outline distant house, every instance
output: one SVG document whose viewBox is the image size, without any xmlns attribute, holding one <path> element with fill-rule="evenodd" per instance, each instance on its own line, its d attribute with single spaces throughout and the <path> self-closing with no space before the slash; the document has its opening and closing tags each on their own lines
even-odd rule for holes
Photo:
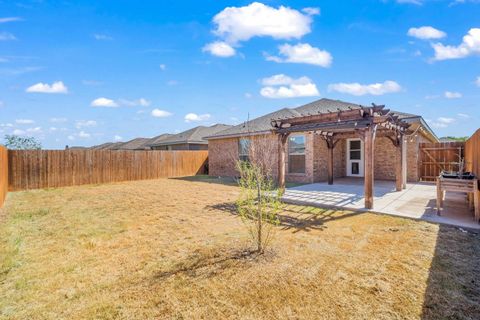
<svg viewBox="0 0 480 320">
<path fill-rule="evenodd" d="M 117 145 L 112 148 L 112 150 L 149 150 L 149 148 L 146 144 L 151 140 L 148 138 L 136 138 Z"/>
<path fill-rule="evenodd" d="M 151 149 L 151 145 L 155 145 L 159 144 L 166 139 L 172 136 L 173 134 L 166 133 L 154 137 L 150 139 L 149 140 L 146 144 L 147 148 L 150 149 Z"/>
<path fill-rule="evenodd" d="M 219 132 L 227 129 L 232 126 L 221 124 L 217 124 L 209 127 L 203 126 L 198 126 L 183 132 L 166 137 L 153 142 L 147 145 L 153 150 L 208 150 L 208 142 L 203 137 L 214 135 Z"/>
<path fill-rule="evenodd" d="M 89 149 L 96 150 L 116 150 L 116 148 L 120 145 L 124 143 L 122 142 L 108 142 L 98 145 L 93 146 Z"/>
</svg>

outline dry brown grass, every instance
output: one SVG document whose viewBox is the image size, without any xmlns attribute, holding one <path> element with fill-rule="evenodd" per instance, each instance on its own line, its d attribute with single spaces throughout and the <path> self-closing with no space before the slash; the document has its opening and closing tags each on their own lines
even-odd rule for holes
<svg viewBox="0 0 480 320">
<path fill-rule="evenodd" d="M 237 195 L 237 188 L 232 186 L 174 179 L 157 180 L 10 193 L 0 220 L 0 318 L 11 319 L 116 319 L 172 318 L 177 319 L 275 319 L 279 318 L 354 319 L 436 319 L 440 318 L 465 319 L 478 319 L 480 314 L 480 241 L 478 235 L 427 223 L 386 216 L 292 206 L 285 206 L 273 246 L 265 255 L 258 257 L 248 252 L 249 239 L 245 228 L 234 212 L 232 204 Z"/>
</svg>

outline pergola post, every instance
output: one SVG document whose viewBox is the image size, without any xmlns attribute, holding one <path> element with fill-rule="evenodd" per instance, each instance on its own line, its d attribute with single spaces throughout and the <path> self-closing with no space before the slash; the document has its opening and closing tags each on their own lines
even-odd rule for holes
<svg viewBox="0 0 480 320">
<path fill-rule="evenodd" d="M 374 182 L 374 145 L 376 129 L 376 125 L 372 125 L 365 129 L 364 141 L 364 145 L 365 151 L 364 150 L 365 164 L 364 190 L 365 204 L 365 208 L 369 209 L 373 209 Z"/>
<path fill-rule="evenodd" d="M 404 163 L 403 158 L 403 136 L 401 136 L 397 138 L 395 146 L 395 165 L 396 187 L 396 191 L 400 191 L 404 188 L 403 185 L 403 167 Z"/>
<path fill-rule="evenodd" d="M 285 183 L 286 161 L 286 144 L 288 136 L 287 134 L 280 134 L 279 137 L 279 149 L 278 170 L 278 185 L 282 194 L 284 193 L 285 189 Z"/>
<path fill-rule="evenodd" d="M 327 159 L 328 179 L 328 183 L 329 185 L 333 185 L 333 178 L 334 172 L 333 174 L 334 168 L 334 155 L 333 157 L 334 144 L 332 139 L 328 139 L 326 140 L 327 146 Z"/>
<path fill-rule="evenodd" d="M 402 185 L 403 189 L 406 189 L 407 177 L 407 142 L 404 134 L 401 135 L 401 136 L 402 152 Z"/>
</svg>

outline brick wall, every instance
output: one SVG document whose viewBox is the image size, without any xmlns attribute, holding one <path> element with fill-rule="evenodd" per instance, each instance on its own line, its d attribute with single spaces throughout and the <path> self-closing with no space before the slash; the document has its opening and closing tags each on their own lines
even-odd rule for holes
<svg viewBox="0 0 480 320">
<path fill-rule="evenodd" d="M 300 182 L 307 183 L 327 181 L 328 176 L 327 165 L 327 147 L 326 143 L 320 136 L 309 133 L 304 133 L 306 138 L 306 174 L 288 174 L 288 153 L 286 157 L 286 181 L 291 182 Z M 210 175 L 217 176 L 237 176 L 238 174 L 235 168 L 235 163 L 238 158 L 238 138 L 230 138 L 226 139 L 221 139 L 209 140 L 209 169 Z M 377 137 L 375 144 L 375 161 L 374 165 L 375 173 L 375 179 L 388 180 L 395 180 L 395 162 L 396 152 L 395 147 L 389 139 L 384 137 Z M 407 138 L 407 179 L 410 183 L 418 181 L 418 146 L 421 141 L 427 141 L 423 136 L 416 136 Z M 346 177 L 346 141 L 345 139 L 338 142 L 334 150 L 334 178 Z M 278 139 L 275 135 L 259 136 L 260 144 L 267 144 L 271 146 L 269 159 L 272 170 L 272 174 L 275 178 L 278 174 L 278 151 L 279 143 Z M 356 137 L 352 133 L 352 138 Z"/>
<path fill-rule="evenodd" d="M 238 158 L 238 138 L 230 138 L 228 139 L 219 139 L 209 140 L 208 145 L 208 151 L 209 175 L 216 176 L 231 176 L 229 177 L 237 176 L 238 174 L 235 168 L 236 162 Z"/>
</svg>

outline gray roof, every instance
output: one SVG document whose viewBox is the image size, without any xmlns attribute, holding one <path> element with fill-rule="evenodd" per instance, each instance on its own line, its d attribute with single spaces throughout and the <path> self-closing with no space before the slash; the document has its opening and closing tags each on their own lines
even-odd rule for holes
<svg viewBox="0 0 480 320">
<path fill-rule="evenodd" d="M 217 132 L 222 131 L 231 127 L 232 126 L 221 124 L 217 124 L 209 127 L 201 126 L 193 128 L 177 134 L 171 135 L 162 140 L 158 142 L 153 143 L 149 143 L 149 146 L 155 146 L 168 145 L 188 143 L 191 144 L 207 144 L 208 142 L 204 138 L 204 137 L 216 134 Z"/>
<path fill-rule="evenodd" d="M 149 140 L 146 144 L 146 146 L 156 145 L 156 144 L 160 143 L 164 140 L 172 136 L 173 134 L 166 133 L 154 137 L 150 139 Z"/>
<path fill-rule="evenodd" d="M 285 118 L 311 115 L 315 114 L 356 109 L 358 109 L 365 106 L 337 100 L 333 100 L 324 98 L 299 107 L 290 109 L 286 108 L 271 113 L 251 120 L 241 124 L 222 131 L 207 137 L 207 139 L 219 138 L 233 136 L 238 136 L 252 134 L 257 134 L 263 132 L 267 133 L 272 130 L 271 121 L 273 119 Z M 404 119 L 411 118 L 420 118 L 420 116 L 401 112 L 391 111 L 391 113 L 400 116 L 398 117 Z"/>
<path fill-rule="evenodd" d="M 109 142 L 98 145 L 93 146 L 89 149 L 99 150 L 103 150 L 110 149 L 114 147 L 123 143 L 124 142 L 118 142 L 114 143 L 112 142 Z"/>
<path fill-rule="evenodd" d="M 147 143 L 151 140 L 148 138 L 136 138 L 131 140 L 124 143 L 122 143 L 114 147 L 115 150 L 144 150 L 147 148 L 146 143 Z"/>
<path fill-rule="evenodd" d="M 292 109 L 285 108 L 278 111 L 273 112 L 269 114 L 253 119 L 236 126 L 231 127 L 227 129 L 211 135 L 206 138 L 208 138 L 238 135 L 246 135 L 254 133 L 265 132 L 272 130 L 271 120 L 275 118 L 283 118 L 288 117 L 299 116 L 299 113 Z"/>
</svg>

